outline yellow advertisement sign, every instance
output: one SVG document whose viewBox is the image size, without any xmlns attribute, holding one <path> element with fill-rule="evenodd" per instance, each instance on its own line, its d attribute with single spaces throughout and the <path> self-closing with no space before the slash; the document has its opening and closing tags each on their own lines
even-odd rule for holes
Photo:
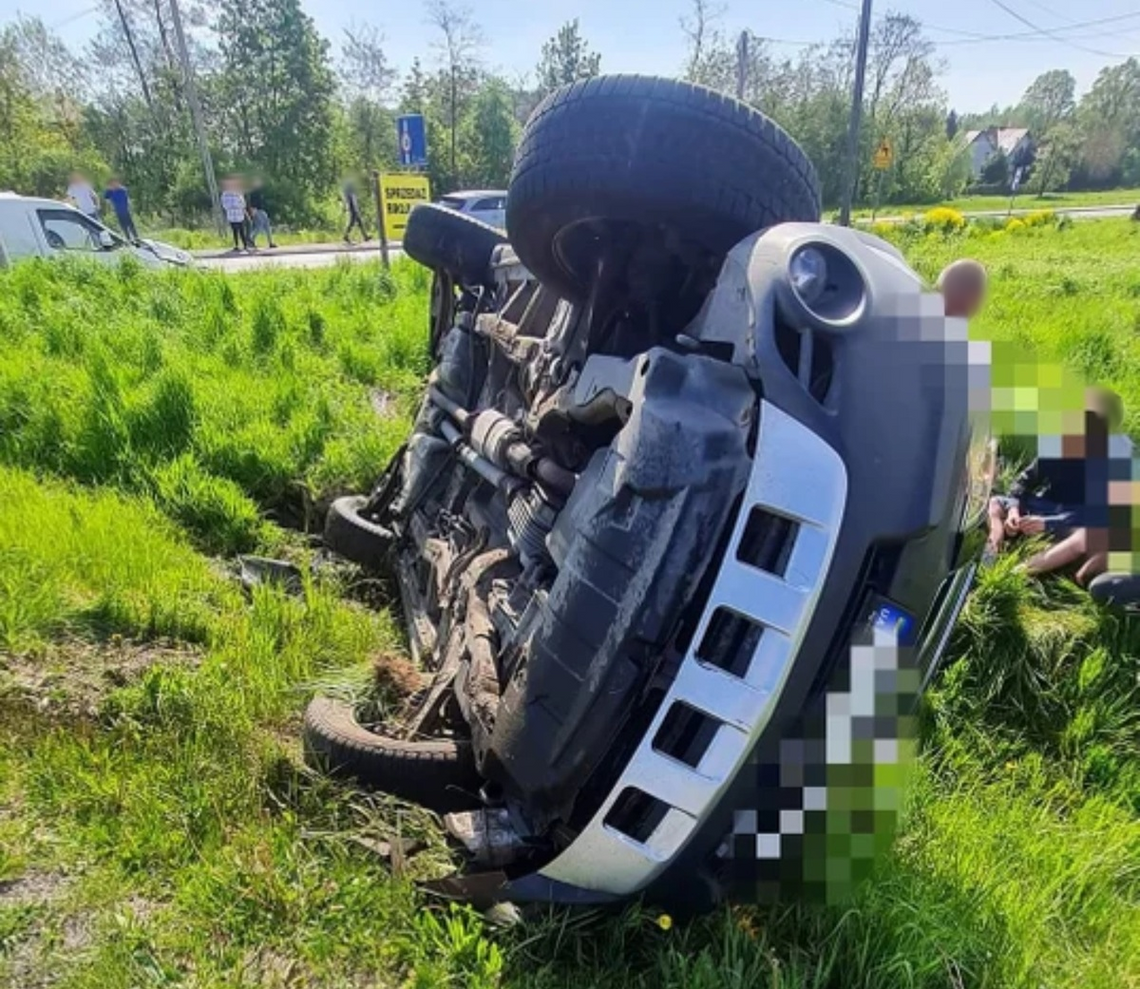
<svg viewBox="0 0 1140 989">
<path fill-rule="evenodd" d="M 875 169 L 882 170 L 889 169 L 893 163 L 893 149 L 888 139 L 884 139 L 876 151 L 873 157 L 873 164 Z"/>
<path fill-rule="evenodd" d="M 428 176 L 420 174 L 383 174 L 379 177 L 384 228 L 385 235 L 389 241 L 402 241 L 410 212 L 414 206 L 430 202 L 430 192 Z"/>
</svg>

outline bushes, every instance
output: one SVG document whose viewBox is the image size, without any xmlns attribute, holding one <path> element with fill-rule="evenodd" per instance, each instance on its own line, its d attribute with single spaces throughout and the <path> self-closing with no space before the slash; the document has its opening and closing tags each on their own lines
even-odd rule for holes
<svg viewBox="0 0 1140 989">
<path fill-rule="evenodd" d="M 936 207 L 923 215 L 923 225 L 926 232 L 930 233 L 934 232 L 946 234 L 958 233 L 967 226 L 967 219 L 960 211 L 947 207 Z"/>
</svg>

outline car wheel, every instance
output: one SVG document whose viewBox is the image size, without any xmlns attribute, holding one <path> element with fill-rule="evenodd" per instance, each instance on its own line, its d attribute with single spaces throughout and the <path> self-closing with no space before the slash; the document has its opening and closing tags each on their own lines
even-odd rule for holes
<svg viewBox="0 0 1140 989">
<path fill-rule="evenodd" d="M 386 737 L 370 730 L 359 722 L 354 705 L 325 697 L 316 697 L 305 711 L 303 737 L 307 762 L 335 776 L 352 779 L 441 813 L 473 808 L 479 805 L 478 792 L 481 786 L 470 741 L 446 738 L 424 741 L 409 741 Z"/>
<path fill-rule="evenodd" d="M 335 500 L 330 507 L 326 518 L 324 532 L 324 544 L 326 548 L 358 565 L 371 569 L 381 569 L 387 561 L 393 540 L 392 532 L 362 516 L 360 512 L 368 501 L 364 496 L 347 496 Z"/>
<path fill-rule="evenodd" d="M 812 164 L 793 139 L 770 119 L 744 103 L 701 86 L 660 78 L 614 75 L 577 82 L 548 96 L 533 113 L 520 140 L 507 199 L 507 231 L 518 258 L 538 279 L 574 302 L 585 299 L 606 227 L 638 225 L 662 244 L 676 238 L 719 262 L 731 247 L 752 232 L 786 221 L 818 221 L 820 214 L 819 182 Z"/>
<path fill-rule="evenodd" d="M 494 250 L 506 242 L 506 237 L 498 230 L 473 218 L 434 204 L 422 204 L 411 211 L 403 241 L 403 250 L 409 257 L 434 270 L 446 272 L 463 285 L 487 285 L 491 280 L 490 263 Z"/>
</svg>

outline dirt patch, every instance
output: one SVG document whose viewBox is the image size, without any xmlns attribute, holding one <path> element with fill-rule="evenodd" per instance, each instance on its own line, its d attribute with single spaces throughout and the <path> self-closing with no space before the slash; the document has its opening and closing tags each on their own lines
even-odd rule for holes
<svg viewBox="0 0 1140 989">
<path fill-rule="evenodd" d="M 46 906 L 63 893 L 70 881 L 66 876 L 58 873 L 33 871 L 14 879 L 0 882 L 0 907 Z"/>
<path fill-rule="evenodd" d="M 54 643 L 39 653 L 22 655 L 0 654 L 0 702 L 26 706 L 43 715 L 89 718 L 96 715 L 103 700 L 109 692 L 132 682 L 149 668 L 157 664 L 195 667 L 201 660 L 201 650 L 170 640 L 136 642 L 113 636 L 105 641 L 97 642 L 75 639 Z"/>
<path fill-rule="evenodd" d="M 374 412 L 378 417 L 385 418 L 390 417 L 396 413 L 396 409 L 394 397 L 385 391 L 378 389 L 372 389 L 369 393 L 369 402 Z"/>
</svg>

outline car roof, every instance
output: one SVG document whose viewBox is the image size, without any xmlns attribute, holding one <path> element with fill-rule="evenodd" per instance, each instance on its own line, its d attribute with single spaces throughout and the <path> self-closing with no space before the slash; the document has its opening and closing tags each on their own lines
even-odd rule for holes
<svg viewBox="0 0 1140 989">
<path fill-rule="evenodd" d="M 497 196 L 507 196 L 507 190 L 462 190 L 446 194 L 443 198 L 455 199 L 462 198 L 464 199 Z"/>
<path fill-rule="evenodd" d="M 0 191 L 0 200 L 23 203 L 32 206 L 42 208 L 61 208 L 72 209 L 72 205 L 61 200 L 42 197 L 26 196 L 10 191 Z"/>
</svg>

